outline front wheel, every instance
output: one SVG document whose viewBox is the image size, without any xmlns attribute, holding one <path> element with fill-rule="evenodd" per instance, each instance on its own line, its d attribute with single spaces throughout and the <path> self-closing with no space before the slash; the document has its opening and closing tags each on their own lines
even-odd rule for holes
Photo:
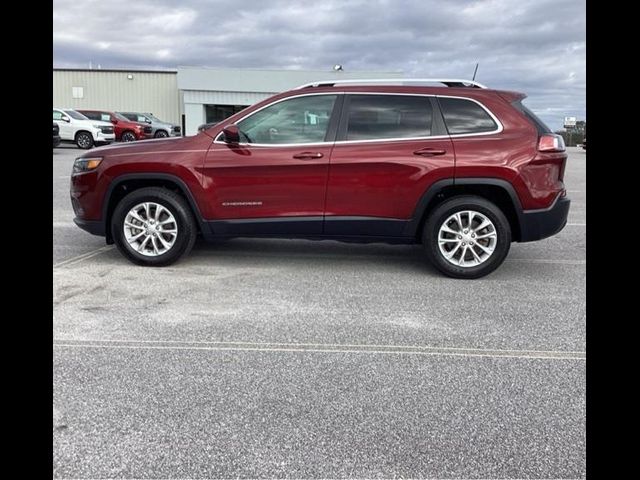
<svg viewBox="0 0 640 480">
<path fill-rule="evenodd" d="M 122 134 L 121 139 L 124 142 L 131 142 L 136 140 L 137 139 L 134 133 L 130 131 L 126 131 Z"/>
<path fill-rule="evenodd" d="M 165 138 L 169 136 L 169 135 L 166 131 L 162 130 L 158 130 L 155 134 L 155 138 Z"/>
<path fill-rule="evenodd" d="M 93 146 L 94 142 L 93 138 L 90 133 L 86 132 L 80 132 L 76 135 L 75 142 L 79 149 L 89 149 Z"/>
<path fill-rule="evenodd" d="M 111 233 L 118 250 L 133 263 L 149 266 L 162 266 L 171 264 L 190 251 L 196 239 L 197 226 L 189 206 L 183 197 L 167 189 L 156 187 L 149 187 L 136 190 L 124 197 L 117 205 L 111 220 Z"/>
<path fill-rule="evenodd" d="M 423 244 L 428 258 L 435 267 L 446 275 L 456 278 L 472 279 L 485 276 L 501 265 L 510 249 L 511 237 L 510 224 L 501 210 L 494 204 L 480 197 L 472 196 L 458 196 L 445 201 L 434 209 L 426 220 L 423 235 Z"/>
</svg>

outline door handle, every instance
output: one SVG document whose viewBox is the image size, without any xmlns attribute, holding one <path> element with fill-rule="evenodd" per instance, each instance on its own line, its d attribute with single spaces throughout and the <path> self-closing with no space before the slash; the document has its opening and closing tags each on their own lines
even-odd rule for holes
<svg viewBox="0 0 640 480">
<path fill-rule="evenodd" d="M 309 160 L 318 159 L 323 157 L 323 154 L 319 152 L 301 152 L 301 153 L 293 155 L 293 158 L 298 159 L 305 160 Z"/>
<path fill-rule="evenodd" d="M 435 156 L 444 155 L 447 151 L 443 149 L 433 148 L 428 147 L 426 148 L 420 149 L 413 152 L 415 155 L 428 156 Z"/>
</svg>

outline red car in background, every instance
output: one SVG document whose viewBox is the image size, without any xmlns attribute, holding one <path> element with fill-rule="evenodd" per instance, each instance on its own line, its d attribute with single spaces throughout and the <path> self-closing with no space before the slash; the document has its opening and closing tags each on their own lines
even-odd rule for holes
<svg viewBox="0 0 640 480">
<path fill-rule="evenodd" d="M 114 126 L 116 141 L 130 142 L 131 141 L 153 138 L 151 126 L 136 122 L 130 120 L 120 114 L 113 112 L 101 110 L 76 110 L 90 119 L 111 122 Z"/>
</svg>

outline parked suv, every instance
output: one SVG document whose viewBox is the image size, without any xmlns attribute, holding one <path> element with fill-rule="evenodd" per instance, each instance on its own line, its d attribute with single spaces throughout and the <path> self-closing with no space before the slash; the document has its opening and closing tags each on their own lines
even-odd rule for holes
<svg viewBox="0 0 640 480">
<path fill-rule="evenodd" d="M 427 258 L 445 275 L 462 278 L 476 278 L 488 274 L 504 261 L 512 241 L 525 242 L 542 239 L 560 231 L 566 223 L 570 203 L 563 181 L 567 157 L 563 141 L 522 104 L 523 93 L 492 90 L 472 81 L 438 80 L 443 86 L 427 86 L 428 80 L 413 80 L 400 86 L 370 81 L 319 82 L 271 97 L 194 136 L 99 149 L 75 160 L 71 181 L 71 198 L 77 226 L 104 237 L 132 262 L 143 265 L 168 265 L 190 251 L 198 234 L 207 239 L 239 237 L 272 237 L 325 239 L 360 242 L 422 243 Z"/>
<path fill-rule="evenodd" d="M 96 145 L 103 145 L 108 144 L 115 140 L 113 125 L 108 122 L 90 120 L 85 116 L 74 110 L 53 108 L 53 122 L 59 126 L 59 133 L 61 141 L 75 143 L 80 149 L 89 149 Z"/>
<path fill-rule="evenodd" d="M 150 125 L 132 121 L 120 114 L 114 112 L 99 110 L 76 110 L 92 120 L 99 120 L 111 123 L 114 127 L 115 139 L 119 141 L 129 142 L 153 137 L 152 128 Z"/>
<path fill-rule="evenodd" d="M 181 130 L 180 126 L 160 120 L 150 113 L 126 112 L 118 112 L 129 120 L 137 122 L 149 124 L 152 129 L 152 136 L 155 138 L 160 138 L 177 136 L 181 136 Z"/>
</svg>

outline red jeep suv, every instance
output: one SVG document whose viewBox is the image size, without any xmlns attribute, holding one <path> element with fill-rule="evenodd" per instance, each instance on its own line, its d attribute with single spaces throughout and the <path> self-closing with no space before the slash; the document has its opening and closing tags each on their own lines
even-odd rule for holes
<svg viewBox="0 0 640 480">
<path fill-rule="evenodd" d="M 151 127 L 138 122 L 131 121 L 119 113 L 100 110 L 76 110 L 88 118 L 94 120 L 98 120 L 110 122 L 114 125 L 114 131 L 116 140 L 126 142 L 145 139 L 149 138 L 153 138 Z"/>
<path fill-rule="evenodd" d="M 491 272 L 504 261 L 512 241 L 525 242 L 541 239 L 559 232 L 565 226 L 570 203 L 562 180 L 567 158 L 563 141 L 521 103 L 525 94 L 490 89 L 469 80 L 391 80 L 331 81 L 309 84 L 269 98 L 240 112 L 194 136 L 99 148 L 76 159 L 71 179 L 71 199 L 78 226 L 111 242 L 132 262 L 143 265 L 168 265 L 190 251 L 198 234 L 207 239 L 238 237 L 273 237 L 339 240 L 357 242 L 422 243 L 427 258 L 444 274 L 460 278 L 478 278 Z"/>
</svg>

